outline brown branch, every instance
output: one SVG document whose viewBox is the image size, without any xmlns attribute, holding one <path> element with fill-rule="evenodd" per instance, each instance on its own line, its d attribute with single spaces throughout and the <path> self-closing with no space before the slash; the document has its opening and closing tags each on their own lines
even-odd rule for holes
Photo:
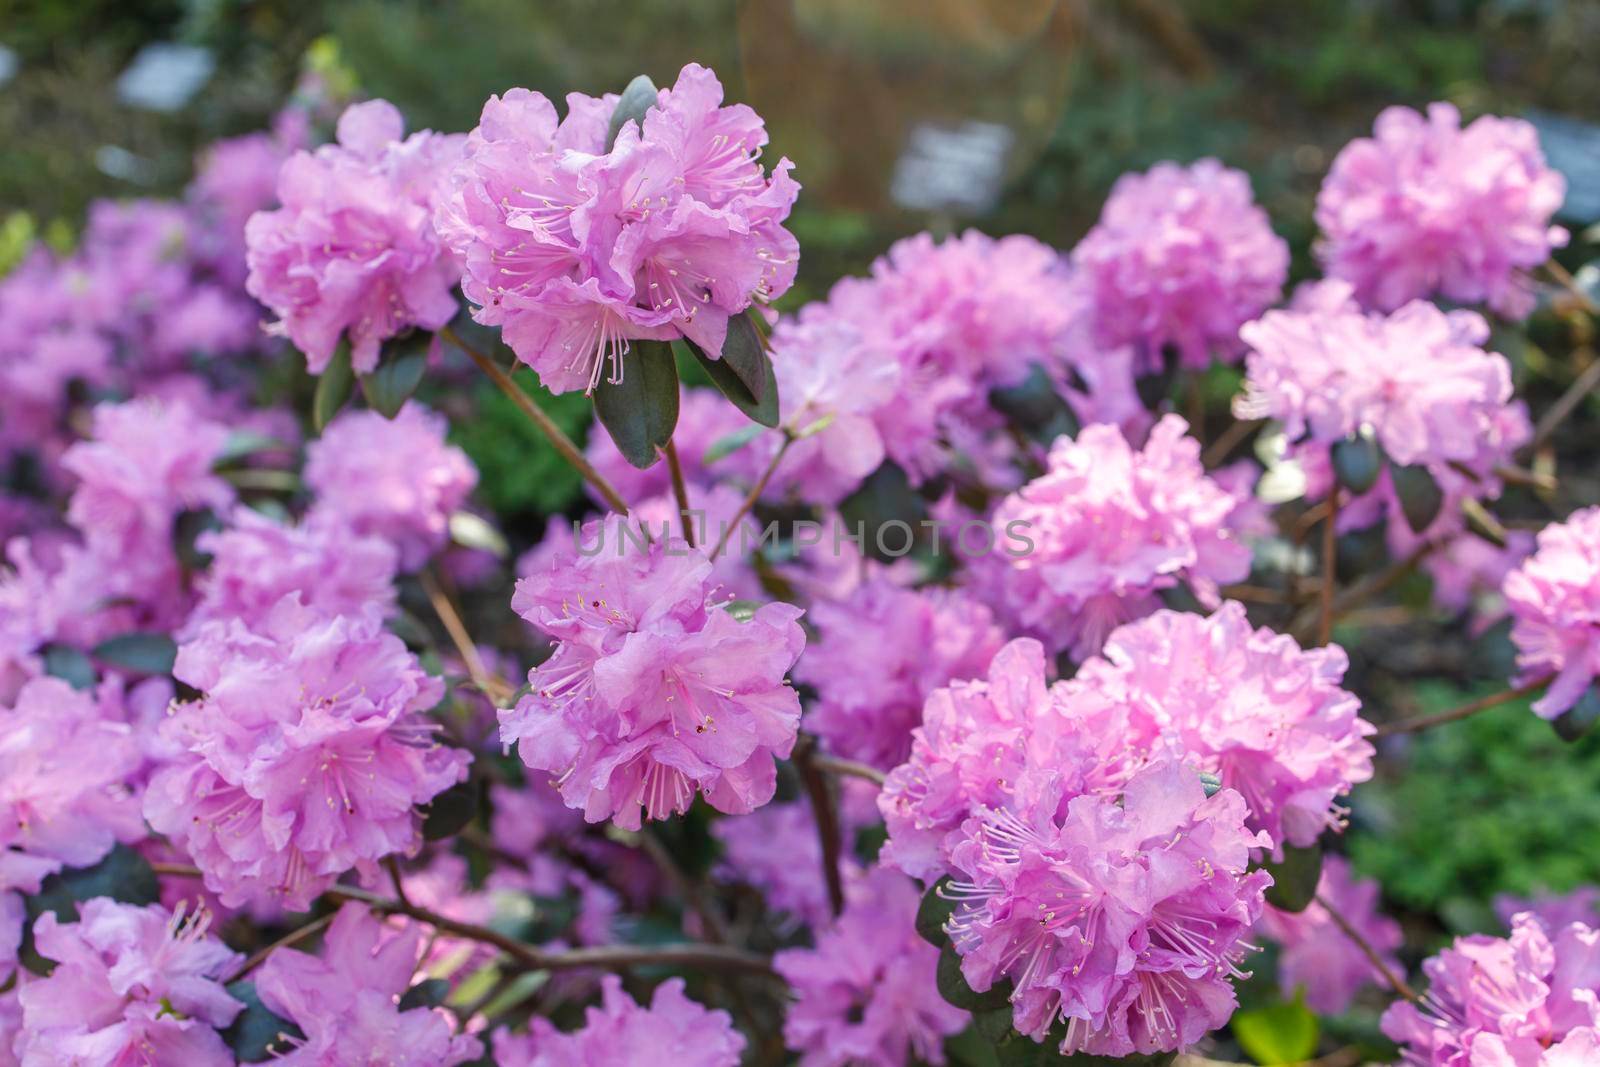
<svg viewBox="0 0 1600 1067">
<path fill-rule="evenodd" d="M 723 527 L 721 534 L 709 557 L 714 563 L 726 547 L 729 540 L 743 519 L 754 507 L 795 438 L 793 434 L 785 431 L 783 441 L 773 458 L 756 482 L 729 523 Z"/>
<path fill-rule="evenodd" d="M 230 984 L 241 979 L 251 973 L 273 953 L 281 948 L 291 947 L 325 929 L 336 917 L 337 912 L 331 912 L 293 930 L 251 955 L 234 974 L 230 976 L 224 984 Z"/>
<path fill-rule="evenodd" d="M 1337 594 L 1334 601 L 1334 617 L 1338 618 L 1388 589 L 1407 575 L 1425 558 L 1440 547 L 1440 543 L 1429 541 L 1417 546 L 1409 555 L 1381 570 L 1357 581 L 1344 591 Z M 1310 610 L 1299 613 L 1288 629 L 1299 640 L 1307 640 L 1318 618 Z"/>
<path fill-rule="evenodd" d="M 519 408 L 541 431 L 564 460 L 576 469 L 600 494 L 611 509 L 619 514 L 626 515 L 630 509 L 619 493 L 599 472 L 570 438 L 509 375 L 490 358 L 470 345 L 451 328 L 447 326 L 439 331 L 439 336 L 462 350 Z"/>
<path fill-rule="evenodd" d="M 664 449 L 665 456 L 668 464 L 672 488 L 678 509 L 683 538 L 691 549 L 696 545 L 693 529 L 693 520 L 683 473 L 679 457 L 673 440 L 669 439 Z"/>
<path fill-rule="evenodd" d="M 808 736 L 802 736 L 796 745 L 793 758 L 810 800 L 821 846 L 823 868 L 831 909 L 836 916 L 842 912 L 844 905 L 844 895 L 840 864 L 840 829 L 828 782 L 815 758 L 815 742 Z"/>
<path fill-rule="evenodd" d="M 699 884 L 688 875 L 670 854 L 665 845 L 647 825 L 637 833 L 639 846 L 678 893 L 701 920 L 707 940 L 721 944 L 728 943 L 731 939 L 727 921 Z"/>
<path fill-rule="evenodd" d="M 1329 510 L 1324 524 L 1323 543 L 1323 575 L 1319 593 L 1319 607 L 1317 637 L 1317 644 L 1324 647 L 1330 643 L 1334 616 L 1334 595 L 1336 582 L 1337 522 L 1339 511 L 1339 491 L 1336 486 L 1329 496 Z"/>
<path fill-rule="evenodd" d="M 1393 973 L 1381 956 L 1341 913 L 1332 906 L 1324 895 L 1319 894 L 1314 898 L 1339 928 L 1364 954 L 1396 994 L 1415 1004 L 1420 999 L 1404 980 Z"/>
<path fill-rule="evenodd" d="M 877 769 L 866 764 L 821 753 L 815 753 L 810 757 L 817 769 L 843 777 L 853 777 L 871 782 L 881 787 L 886 783 L 886 775 Z"/>
<path fill-rule="evenodd" d="M 1497 692 L 1466 704 L 1443 712 L 1385 723 L 1377 727 L 1376 736 L 1381 737 L 1420 731 L 1438 725 L 1466 718 L 1479 712 L 1508 703 L 1530 694 L 1546 686 L 1551 679 L 1547 677 L 1541 677 L 1535 681 Z"/>
<path fill-rule="evenodd" d="M 1202 456 L 1202 464 L 1209 469 L 1219 466 L 1241 442 L 1265 422 L 1261 418 L 1252 420 L 1236 420 L 1210 445 L 1206 448 Z"/>
<path fill-rule="evenodd" d="M 497 706 L 506 701 L 513 691 L 508 684 L 489 673 L 476 646 L 442 584 L 429 568 L 419 572 L 419 580 L 424 591 L 462 660 L 474 684 Z"/>
<path fill-rule="evenodd" d="M 1565 420 L 1574 413 L 1590 393 L 1600 386 L 1600 358 L 1596 358 L 1584 369 L 1540 419 L 1530 442 L 1521 452 L 1528 454 L 1535 452 L 1549 439 Z"/>
</svg>

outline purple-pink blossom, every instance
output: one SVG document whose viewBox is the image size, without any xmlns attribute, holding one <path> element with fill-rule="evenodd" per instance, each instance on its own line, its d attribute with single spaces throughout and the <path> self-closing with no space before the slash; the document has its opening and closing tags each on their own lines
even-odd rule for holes
<svg viewBox="0 0 1600 1067">
<path fill-rule="evenodd" d="M 746 1042 L 725 1011 L 707 1009 L 685 996 L 683 979 L 671 978 L 657 986 L 647 1007 L 639 1005 L 623 989 L 619 977 L 609 974 L 602 979 L 602 1005 L 588 1008 L 583 1028 L 564 1034 L 543 1017 L 533 1017 L 528 1035 L 515 1035 L 503 1030 L 496 1034 L 492 1047 L 499 1067 L 605 1067 L 666 1061 L 677 1067 L 738 1067 Z"/>
<path fill-rule="evenodd" d="M 443 417 L 410 400 L 392 420 L 372 411 L 349 412 L 335 419 L 308 449 L 304 475 L 307 486 L 318 496 L 312 513 L 337 517 L 356 533 L 384 538 L 398 550 L 402 570 L 416 571 L 448 543 L 450 514 L 460 508 L 477 482 L 477 471 L 463 451 L 445 441 L 448 425 Z"/>
<path fill-rule="evenodd" d="M 760 116 L 744 105 L 722 105 L 722 87 L 710 70 L 691 62 L 645 114 L 643 122 L 627 121 L 610 147 L 605 140 L 617 98 L 569 94 L 566 118 L 541 94 L 517 88 L 488 100 L 438 210 L 436 224 L 463 267 L 462 287 L 480 323 L 500 326 L 506 342 L 552 391 L 593 390 L 602 379 L 621 380 L 632 340 L 686 337 L 715 358 L 721 354 L 730 318 L 789 289 L 794 277 L 799 245 L 782 225 L 799 191 L 784 159 L 768 174 L 757 161 L 767 136 Z"/>
<path fill-rule="evenodd" d="M 712 833 L 722 847 L 722 858 L 714 870 L 719 881 L 749 885 L 761 892 L 768 908 L 785 920 L 785 926 L 803 924 L 819 930 L 833 917 L 825 879 L 820 841 L 813 812 L 805 801 L 770 804 L 750 814 L 719 819 L 712 826 Z M 846 858 L 843 862 L 847 878 L 857 874 L 854 864 Z"/>
<path fill-rule="evenodd" d="M 1254 203 L 1248 176 L 1209 158 L 1187 166 L 1161 162 L 1145 174 L 1126 174 L 1117 181 L 1097 223 L 1072 251 L 1072 262 L 1090 295 L 1095 336 L 1104 347 L 1132 346 L 1143 371 L 1160 370 L 1167 347 L 1175 348 L 1182 366 L 1203 369 L 1215 356 L 1231 362 L 1240 355 L 1239 327 L 1279 300 L 1288 271 L 1288 244 L 1274 233 L 1265 212 Z"/>
<path fill-rule="evenodd" d="M 921 722 L 923 703 L 930 692 L 955 680 L 982 676 L 1005 637 L 989 610 L 962 592 L 942 589 L 908 590 L 883 577 L 876 577 L 841 599 L 818 602 L 810 611 L 811 621 L 820 634 L 797 665 L 796 679 L 815 688 L 818 699 L 806 715 L 806 725 L 834 754 L 887 770 L 904 761 L 911 748 L 911 730 Z"/>
<path fill-rule="evenodd" d="M 645 547 L 627 533 L 627 521 L 613 517 L 588 528 L 598 551 L 519 579 L 512 606 L 523 618 L 555 641 L 554 654 L 528 674 L 532 692 L 501 714 L 501 740 L 515 744 L 528 767 L 552 773 L 569 807 L 582 808 L 591 823 L 613 818 L 622 826 L 637 830 L 642 816 L 656 820 L 686 810 L 698 791 L 717 810 L 744 814 L 770 801 L 776 785 L 775 759 L 786 757 L 794 745 L 800 712 L 798 698 L 784 678 L 805 645 L 797 608 L 783 603 L 764 604 L 742 623 L 716 597 L 710 562 L 679 540 L 658 539 Z"/>
<path fill-rule="evenodd" d="M 1302 912 L 1294 913 L 1267 906 L 1262 915 L 1258 931 L 1279 946 L 1278 965 L 1279 988 L 1286 999 L 1303 989 L 1306 1005 L 1319 1014 L 1338 1015 L 1348 1010 L 1357 993 L 1369 986 L 1383 986 L 1385 978 L 1359 945 L 1332 917 L 1322 901 L 1327 901 L 1372 949 L 1377 952 L 1391 975 L 1404 976 L 1404 969 L 1394 955 L 1404 941 L 1399 923 L 1379 912 L 1379 884 L 1355 877 L 1345 858 L 1331 854 L 1323 859 L 1316 897 Z"/>
<path fill-rule="evenodd" d="M 231 997 L 221 983 L 244 959 L 208 933 L 210 918 L 205 912 L 170 914 L 161 906 L 137 907 L 98 897 L 80 904 L 76 923 L 62 923 L 52 911 L 40 916 L 33 930 L 38 953 L 56 964 L 49 977 L 27 982 L 20 987 L 21 1027 L 13 1049 L 24 1065 L 68 1063 L 107 1067 L 129 1064 L 182 1064 L 186 1067 L 231 1067 L 236 1061 L 216 1029 L 231 1023 L 245 1005 Z"/>
<path fill-rule="evenodd" d="M 1187 424 L 1177 415 L 1167 415 L 1155 426 L 1142 450 L 1133 448 L 1116 427 L 1098 424 L 1084 428 L 1075 439 L 1061 438 L 1051 448 L 1046 472 L 1005 498 L 991 515 L 993 529 L 1026 540 L 1026 550 L 1003 549 L 975 561 L 973 588 L 1011 627 L 1079 660 L 1097 651 L 1113 628 L 1159 607 L 1159 592 L 1185 584 L 1208 607 L 1219 603 L 1219 585 L 1243 580 L 1250 573 L 1251 553 L 1231 525 L 1240 500 L 1207 476 L 1201 464 L 1199 442 L 1186 434 Z"/>
<path fill-rule="evenodd" d="M 349 343 L 354 370 L 365 373 L 376 369 L 381 343 L 413 327 L 434 330 L 446 324 L 459 310 L 454 293 L 460 270 L 433 229 L 433 208 L 443 176 L 461 154 L 463 137 L 422 131 L 405 138 L 403 117 L 390 102 L 376 100 L 350 106 L 338 120 L 338 144 L 296 153 L 283 164 L 276 183 L 281 208 L 252 215 L 246 227 L 250 293 L 279 316 L 271 328 L 289 338 L 305 355 L 312 374 L 325 371 L 342 337 Z"/>
<path fill-rule="evenodd" d="M 1600 931 L 1580 923 L 1547 930 L 1533 915 L 1514 916 L 1509 937 L 1465 936 L 1423 964 L 1429 987 L 1422 1002 L 1398 1001 L 1382 1016 L 1383 1033 L 1400 1045 L 1404 1067 L 1456 1067 L 1480 1064 L 1509 1067 L 1572 1067 L 1593 1062 L 1600 1038 Z"/>
<path fill-rule="evenodd" d="M 345 903 L 324 936 L 321 954 L 314 956 L 290 947 L 274 950 L 254 977 L 263 1004 L 300 1028 L 305 1038 L 291 1040 L 292 1049 L 272 1061 L 285 1067 L 364 1067 L 375 1062 L 403 1067 L 454 1067 L 479 1057 L 484 1049 L 477 1038 L 455 1034 L 451 1021 L 439 1008 L 420 1007 L 401 1010 L 397 1002 L 411 984 L 422 949 L 424 930 L 414 923 L 398 929 L 375 916 L 359 903 Z"/>
<path fill-rule="evenodd" d="M 1600 670 L 1600 630 L 1595 624 L 1600 618 L 1600 508 L 1589 508 L 1573 513 L 1565 522 L 1551 524 L 1538 534 L 1536 551 L 1506 577 L 1503 592 L 1513 620 L 1511 638 L 1517 650 L 1517 684 L 1528 684 L 1550 677 L 1549 689 L 1532 704 L 1534 712 L 1553 719 L 1580 701 Z"/>
<path fill-rule="evenodd" d="M 180 649 L 174 675 L 203 694 L 198 700 L 175 706 L 165 729 L 182 754 L 157 770 L 146 791 L 144 813 L 152 827 L 189 851 L 209 887 L 230 907 L 252 901 L 273 900 L 292 910 L 302 909 L 349 870 L 371 873 L 386 856 L 414 854 L 422 845 L 419 807 L 466 776 L 469 754 L 441 744 L 425 714 L 444 695 L 442 682 L 426 674 L 399 638 L 385 631 L 376 605 L 359 615 L 327 618 L 290 593 L 252 630 L 237 620 L 209 622 Z"/>
<path fill-rule="evenodd" d="M 1549 930 L 1555 930 L 1576 922 L 1588 925 L 1594 925 L 1600 915 L 1600 888 L 1593 886 L 1581 886 L 1566 893 L 1552 893 L 1541 891 L 1525 897 L 1508 894 L 1497 894 L 1493 901 L 1494 914 L 1509 929 L 1517 915 L 1524 912 L 1530 913 Z"/>
<path fill-rule="evenodd" d="M 1353 139 L 1335 159 L 1317 199 L 1316 220 L 1323 236 L 1317 252 L 1329 277 L 1349 280 L 1363 305 L 1389 312 L 1410 301 L 1437 295 L 1455 303 L 1485 304 L 1501 315 L 1520 319 L 1532 310 L 1534 299 L 1527 273 L 1567 243 L 1567 231 L 1551 223 L 1565 196 L 1566 179 L 1546 163 L 1535 128 L 1526 121 L 1484 115 L 1464 127 L 1454 105 L 1434 102 L 1424 115 L 1406 107 L 1388 107 L 1376 118 L 1373 137 Z"/>
<path fill-rule="evenodd" d="M 800 1053 L 800 1067 L 903 1067 L 909 1060 L 936 1065 L 944 1065 L 943 1039 L 965 1028 L 970 1016 L 943 1001 L 935 979 L 939 951 L 922 939 L 913 927 L 921 894 L 902 873 L 879 867 L 851 888 L 844 911 L 832 925 L 818 931 L 815 947 L 787 949 L 774 956 L 774 967 L 789 984 L 794 997 L 783 1026 L 787 1047 Z"/>
</svg>

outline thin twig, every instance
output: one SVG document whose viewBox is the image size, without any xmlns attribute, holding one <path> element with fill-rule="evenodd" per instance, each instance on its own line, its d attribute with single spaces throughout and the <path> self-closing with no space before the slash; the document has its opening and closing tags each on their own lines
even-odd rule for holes
<svg viewBox="0 0 1600 1067">
<path fill-rule="evenodd" d="M 411 903 L 409 896 L 405 890 L 401 873 L 398 862 L 395 856 L 391 855 L 384 859 L 384 864 L 390 876 L 396 897 L 401 903 L 409 907 Z"/>
<path fill-rule="evenodd" d="M 722 529 L 721 534 L 709 558 L 714 563 L 726 547 L 729 540 L 744 518 L 754 507 L 795 438 L 792 434 L 786 431 L 782 443 L 769 464 L 750 491 L 733 517 Z"/>
<path fill-rule="evenodd" d="M 638 833 L 639 845 L 676 891 L 700 919 L 706 939 L 723 945 L 731 940 L 727 920 L 699 884 L 688 875 L 671 855 L 659 837 L 647 826 Z"/>
<path fill-rule="evenodd" d="M 1391 564 L 1383 570 L 1364 577 L 1336 595 L 1334 603 L 1334 618 L 1338 618 L 1388 589 L 1407 575 L 1423 560 L 1440 547 L 1440 542 L 1430 541 L 1419 545 L 1404 558 Z M 1298 640 L 1307 640 L 1318 618 L 1308 610 L 1300 613 L 1290 625 L 1289 630 Z"/>
<path fill-rule="evenodd" d="M 664 449 L 670 475 L 671 483 L 679 514 L 682 536 L 692 550 L 696 544 L 693 530 L 693 520 L 683 473 L 674 440 L 669 439 Z"/>
<path fill-rule="evenodd" d="M 571 439 L 515 381 L 489 357 L 467 343 L 449 326 L 438 331 L 440 336 L 462 350 L 519 408 L 541 431 L 564 460 L 576 469 L 600 494 L 611 509 L 619 514 L 627 515 L 630 509 L 619 493 L 593 465 Z"/>
<path fill-rule="evenodd" d="M 325 929 L 336 918 L 337 912 L 331 912 L 293 930 L 251 955 L 241 966 L 224 984 L 230 984 L 241 979 L 252 972 L 273 953 L 282 948 L 291 947 Z"/>
<path fill-rule="evenodd" d="M 1314 898 L 1346 936 L 1360 949 L 1397 995 L 1414 1003 L 1418 1002 L 1420 998 L 1401 977 L 1397 976 L 1368 941 L 1354 927 L 1341 913 L 1332 906 L 1324 895 L 1319 894 Z"/>
<path fill-rule="evenodd" d="M 476 646 L 442 584 L 429 568 L 419 573 L 419 579 L 424 591 L 462 660 L 474 684 L 497 706 L 508 700 L 512 690 L 509 685 L 489 673 Z"/>
<path fill-rule="evenodd" d="M 821 847 L 821 859 L 831 907 L 834 916 L 840 914 L 844 906 L 843 884 L 840 869 L 840 830 L 828 782 L 815 758 L 814 742 L 807 736 L 802 736 L 794 751 L 794 762 L 810 799 Z"/>
<path fill-rule="evenodd" d="M 1329 496 L 1329 508 L 1323 531 L 1323 576 L 1319 592 L 1319 609 L 1317 639 L 1317 645 L 1324 646 L 1330 644 L 1334 615 L 1334 594 L 1336 581 L 1337 523 L 1339 511 L 1339 491 L 1336 487 Z"/>
<path fill-rule="evenodd" d="M 1534 681 L 1498 692 L 1444 712 L 1384 723 L 1377 728 L 1376 735 L 1380 737 L 1421 731 L 1438 725 L 1466 718 L 1479 712 L 1505 704 L 1537 691 L 1549 683 L 1550 677 L 1542 677 Z"/>
<path fill-rule="evenodd" d="M 1600 313 L 1600 307 L 1597 307 L 1594 301 L 1577 283 L 1576 278 L 1558 261 L 1553 258 L 1546 260 L 1544 265 L 1548 274 L 1583 307 L 1592 313 Z"/>
<path fill-rule="evenodd" d="M 1262 418 L 1252 420 L 1236 420 L 1210 445 L 1206 448 L 1202 456 L 1202 463 L 1208 469 L 1217 467 L 1226 459 L 1239 444 L 1264 423 Z"/>
<path fill-rule="evenodd" d="M 868 781 L 880 786 L 886 783 L 886 775 L 877 769 L 866 764 L 821 753 L 814 753 L 811 758 L 815 766 L 820 770 L 844 777 L 852 777 Z"/>
<path fill-rule="evenodd" d="M 1600 358 L 1596 358 L 1585 368 L 1541 418 L 1529 443 L 1521 451 L 1528 454 L 1535 452 L 1549 439 L 1565 420 L 1575 412 L 1589 394 L 1600 386 Z"/>
</svg>

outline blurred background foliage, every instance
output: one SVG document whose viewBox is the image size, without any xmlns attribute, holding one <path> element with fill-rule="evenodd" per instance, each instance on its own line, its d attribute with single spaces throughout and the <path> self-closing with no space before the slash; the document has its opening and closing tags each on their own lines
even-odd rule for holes
<svg viewBox="0 0 1600 1067">
<path fill-rule="evenodd" d="M 198 150 L 213 139 L 265 127 L 308 70 L 330 95 L 391 98 L 416 128 L 469 129 L 488 94 L 523 85 L 549 94 L 616 91 L 640 71 L 667 85 L 690 59 L 717 69 L 730 93 L 766 116 L 777 155 L 794 158 L 804 191 L 790 224 L 804 248 L 800 280 L 785 307 L 819 297 L 842 274 L 861 271 L 896 238 L 924 229 L 1029 233 L 1066 249 L 1089 227 L 1116 176 L 1158 161 L 1215 155 L 1251 173 L 1258 196 L 1294 250 L 1296 278 L 1311 275 L 1312 199 L 1334 153 L 1388 104 L 1450 99 L 1468 113 L 1528 114 L 1566 130 L 1566 150 L 1592 162 L 1569 171 L 1576 204 L 1600 204 L 1600 2 L 1582 0 L 687 0 L 0 0 L 0 270 L 36 237 L 65 246 L 93 197 L 179 194 Z M 1420 737 L 1357 797 L 1350 848 L 1361 871 L 1381 878 L 1396 913 L 1429 924 L 1424 937 L 1494 924 L 1486 904 L 1494 893 L 1600 882 L 1600 738 L 1566 749 L 1534 715 L 1510 708 Z M 531 533 L 546 515 L 580 506 L 577 478 L 531 438 L 513 408 L 485 385 L 454 432 L 482 469 L 481 501 Z M 1357 688 L 1392 712 L 1440 710 L 1470 696 L 1479 679 L 1504 678 L 1504 636 L 1417 670 L 1453 680 L 1409 683 L 1397 656 L 1425 659 L 1442 643 L 1436 628 L 1407 641 L 1350 634 Z M 1497 337 L 1537 411 L 1593 356 L 1592 342 L 1540 336 L 1538 319 L 1530 332 Z M 128 105 L 118 81 L 153 48 L 182 45 L 211 65 L 192 93 L 163 110 Z M 1592 418 L 1573 421 L 1564 473 L 1594 491 Z M 1562 259 L 1573 270 L 1596 257 L 1596 217 L 1566 218 L 1576 237 Z M 582 403 L 556 411 L 575 433 L 588 418 Z M 1553 517 L 1533 501 L 1526 517 L 1535 524 Z"/>
</svg>

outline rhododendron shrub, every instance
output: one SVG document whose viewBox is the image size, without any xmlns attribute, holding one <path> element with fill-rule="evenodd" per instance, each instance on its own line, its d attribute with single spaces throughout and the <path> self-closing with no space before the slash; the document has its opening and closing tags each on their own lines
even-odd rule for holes
<svg viewBox="0 0 1600 1067">
<path fill-rule="evenodd" d="M 897 233 L 855 277 L 800 275 L 806 159 L 768 156 L 768 123 L 708 68 L 689 63 L 662 89 L 640 76 L 617 93 L 499 91 L 467 132 L 412 132 L 396 104 L 305 92 L 264 131 L 211 146 L 181 199 L 94 203 L 76 240 L 23 249 L 0 292 L 0 1067 L 475 1066 L 887 1067 L 1202 1062 L 1398 1062 L 1415 1067 L 1563 1067 L 1600 1062 L 1600 888 L 1582 862 L 1586 825 L 1548 826 L 1539 773 L 1498 744 L 1469 752 L 1533 797 L 1513 836 L 1572 838 L 1559 863 L 1495 880 L 1489 840 L 1434 907 L 1370 864 L 1368 844 L 1407 826 L 1382 791 L 1430 766 L 1404 736 L 1484 713 L 1538 730 L 1548 766 L 1598 718 L 1600 519 L 1591 481 L 1557 466 L 1596 378 L 1565 357 L 1595 337 L 1592 279 L 1549 268 L 1563 183 L 1522 121 L 1392 109 L 1336 157 L 1317 200 L 1315 246 L 1308 219 L 1268 218 L 1244 173 L 1211 159 L 1124 175 L 1074 246 L 1018 235 Z M 1436 674 L 1504 671 L 1506 687 L 1441 704 Z"/>
</svg>

